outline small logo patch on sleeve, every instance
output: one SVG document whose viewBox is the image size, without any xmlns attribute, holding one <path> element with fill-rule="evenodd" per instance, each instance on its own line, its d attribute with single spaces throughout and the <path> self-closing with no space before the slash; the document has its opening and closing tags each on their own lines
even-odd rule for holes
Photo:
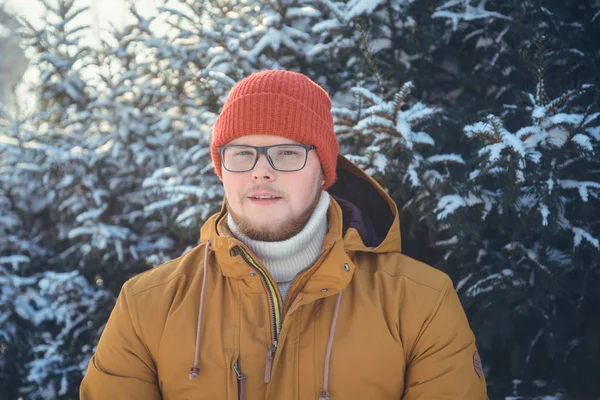
<svg viewBox="0 0 600 400">
<path fill-rule="evenodd" d="M 484 373 L 483 371 L 481 359 L 477 350 L 476 350 L 473 356 L 473 358 L 474 368 L 480 380 L 483 377 Z"/>
</svg>

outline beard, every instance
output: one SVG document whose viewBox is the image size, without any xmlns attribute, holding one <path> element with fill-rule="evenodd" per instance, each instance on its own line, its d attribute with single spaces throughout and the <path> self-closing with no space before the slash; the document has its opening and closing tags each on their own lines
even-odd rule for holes
<svg viewBox="0 0 600 400">
<path fill-rule="evenodd" d="M 302 213 L 296 217 L 287 220 L 277 225 L 268 225 L 268 227 L 257 227 L 246 217 L 233 212 L 226 198 L 226 204 L 228 211 L 232 217 L 240 232 L 253 240 L 267 242 L 276 242 L 286 240 L 296 235 L 303 230 L 314 212 L 321 198 L 320 186 L 313 195 L 313 199 L 307 209 Z"/>
</svg>

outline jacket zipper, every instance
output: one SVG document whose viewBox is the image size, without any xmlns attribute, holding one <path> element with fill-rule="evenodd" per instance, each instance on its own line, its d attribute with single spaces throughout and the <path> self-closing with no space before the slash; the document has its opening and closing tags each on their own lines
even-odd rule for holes
<svg viewBox="0 0 600 400">
<path fill-rule="evenodd" d="M 231 249 L 232 254 L 238 254 L 252 268 L 258 273 L 267 289 L 267 293 L 270 301 L 271 308 L 273 343 L 265 358 L 266 362 L 264 380 L 265 383 L 269 383 L 271 378 L 272 365 L 278 344 L 279 335 L 282 324 L 282 303 L 278 295 L 278 290 L 275 285 L 270 279 L 261 265 L 256 262 L 242 246 L 237 245 Z M 290 286 L 290 291 L 299 276 L 315 265 L 318 260 L 328 251 L 327 247 L 312 264 L 305 268 L 295 275 Z"/>
<path fill-rule="evenodd" d="M 246 398 L 246 385 L 245 387 L 246 376 L 242 373 L 237 360 L 236 360 L 233 366 L 234 371 L 237 377 L 238 383 L 238 399 L 241 400 L 245 400 Z"/>
<path fill-rule="evenodd" d="M 281 302 L 278 296 L 278 291 L 275 284 L 270 279 L 262 267 L 248 254 L 244 248 L 238 245 L 232 248 L 232 253 L 240 255 L 245 262 L 259 274 L 267 290 L 267 293 L 270 301 L 272 322 L 272 333 L 273 341 L 271 349 L 267 352 L 264 380 L 266 384 L 270 381 L 272 365 L 275 353 L 277 348 L 280 330 L 281 329 L 282 311 Z"/>
</svg>

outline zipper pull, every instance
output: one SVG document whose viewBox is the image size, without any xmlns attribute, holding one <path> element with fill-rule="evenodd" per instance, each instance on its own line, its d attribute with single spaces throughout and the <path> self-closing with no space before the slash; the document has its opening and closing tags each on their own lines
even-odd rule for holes
<svg viewBox="0 0 600 400">
<path fill-rule="evenodd" d="M 236 361 L 233 366 L 235 374 L 236 374 L 239 384 L 238 391 L 238 396 L 239 400 L 245 400 L 246 398 L 246 387 L 245 382 L 247 378 L 241 371 L 240 367 L 239 366 L 238 361 Z"/>
<path fill-rule="evenodd" d="M 273 363 L 274 356 L 277 346 L 277 342 L 275 342 L 273 346 L 268 352 L 265 358 L 266 359 L 266 363 L 264 381 L 265 383 L 269 383 L 271 378 L 272 363 Z"/>
</svg>

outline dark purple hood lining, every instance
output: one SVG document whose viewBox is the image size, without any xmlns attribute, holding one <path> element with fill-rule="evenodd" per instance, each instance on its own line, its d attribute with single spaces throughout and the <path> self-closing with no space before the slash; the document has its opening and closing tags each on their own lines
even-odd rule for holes
<svg viewBox="0 0 600 400">
<path fill-rule="evenodd" d="M 351 227 L 356 229 L 360 235 L 363 242 L 367 247 L 376 247 L 381 244 L 387 235 L 390 228 L 394 220 L 394 217 L 387 202 L 376 190 L 371 183 L 343 169 L 337 169 L 337 180 L 333 186 L 327 190 L 330 194 L 339 204 L 342 210 L 343 216 L 343 226 L 344 232 Z"/>
</svg>

